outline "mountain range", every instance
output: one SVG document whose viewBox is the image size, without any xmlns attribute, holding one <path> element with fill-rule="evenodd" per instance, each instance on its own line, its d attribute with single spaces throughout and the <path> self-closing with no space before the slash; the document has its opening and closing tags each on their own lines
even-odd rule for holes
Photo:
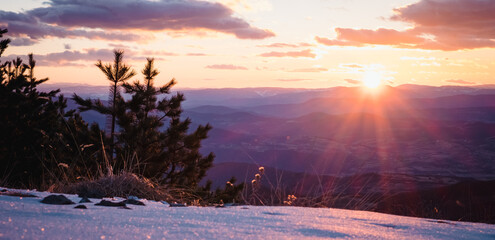
<svg viewBox="0 0 495 240">
<path fill-rule="evenodd" d="M 221 187 L 233 176 L 243 182 L 250 183 L 260 166 L 267 168 L 262 186 L 269 191 L 275 184 L 287 193 L 310 194 L 322 194 L 326 192 L 341 192 L 331 206 L 346 207 L 351 205 L 337 203 L 354 199 L 363 192 L 349 191 L 349 186 L 358 189 L 364 189 L 373 196 L 390 197 L 394 194 L 429 191 L 448 187 L 468 181 L 480 182 L 495 179 L 495 84 L 469 87 L 455 86 L 438 87 L 414 85 L 403 85 L 395 87 L 386 86 L 376 90 L 341 87 L 318 89 L 253 88 L 241 89 L 181 89 L 187 99 L 183 105 L 183 117 L 191 118 L 194 126 L 209 123 L 213 126 L 208 139 L 203 141 L 202 153 L 214 152 L 216 156 L 213 167 L 208 171 L 206 179 L 211 179 L 214 187 Z M 80 86 L 62 87 L 62 93 L 69 97 L 75 91 L 84 97 L 98 97 L 106 100 L 106 87 Z M 95 121 L 104 126 L 105 117 L 90 111 L 82 114 L 87 121 Z M 376 203 L 374 209 L 388 209 Z M 69 108 L 77 108 L 73 102 L 69 100 Z"/>
</svg>

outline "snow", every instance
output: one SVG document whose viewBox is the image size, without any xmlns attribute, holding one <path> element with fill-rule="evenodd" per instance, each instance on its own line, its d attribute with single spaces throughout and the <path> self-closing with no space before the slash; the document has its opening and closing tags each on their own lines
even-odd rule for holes
<svg viewBox="0 0 495 240">
<path fill-rule="evenodd" d="M 92 203 L 84 203 L 89 209 L 74 209 L 75 205 L 51 205 L 39 203 L 42 198 L 50 194 L 46 192 L 24 191 L 34 194 L 37 198 L 16 197 L 0 195 L 0 239 L 325 239 L 477 239 L 495 239 L 495 225 L 476 223 L 445 221 L 398 216 L 371 212 L 323 208 L 246 206 L 238 206 L 221 208 L 207 207 L 171 207 L 161 202 L 142 200 L 147 206 L 128 205 L 132 210 L 110 207 L 94 206 L 100 199 L 91 199 Z M 81 199 L 75 195 L 64 195 L 76 203 Z"/>
</svg>

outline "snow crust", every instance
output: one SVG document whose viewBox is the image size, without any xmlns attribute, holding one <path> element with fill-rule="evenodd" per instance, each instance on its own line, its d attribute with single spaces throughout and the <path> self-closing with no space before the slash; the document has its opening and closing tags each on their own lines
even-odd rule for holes
<svg viewBox="0 0 495 240">
<path fill-rule="evenodd" d="M 323 208 L 239 206 L 221 208 L 207 207 L 171 207 L 161 202 L 142 200 L 147 206 L 128 205 L 132 210 L 112 207 L 94 206 L 100 199 L 91 199 L 92 203 L 83 203 L 89 209 L 74 209 L 75 205 L 49 205 L 40 203 L 41 199 L 50 194 L 46 192 L 24 191 L 34 194 L 37 198 L 16 197 L 0 195 L 0 239 L 495 239 L 495 225 L 476 223 L 445 221 L 398 216 L 371 212 Z M 76 203 L 81 199 L 75 195 L 63 194 Z"/>
</svg>

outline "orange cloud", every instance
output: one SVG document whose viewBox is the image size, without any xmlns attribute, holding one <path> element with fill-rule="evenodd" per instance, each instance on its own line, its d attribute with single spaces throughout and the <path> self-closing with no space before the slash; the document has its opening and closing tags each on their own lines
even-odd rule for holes
<svg viewBox="0 0 495 240">
<path fill-rule="evenodd" d="M 306 49 L 306 50 L 299 51 L 281 52 L 276 52 L 274 51 L 266 53 L 261 54 L 258 56 L 267 57 L 291 57 L 295 58 L 302 57 L 315 58 L 316 56 L 310 49 Z"/>
<path fill-rule="evenodd" d="M 361 84 L 362 82 L 358 80 L 350 79 L 344 79 L 344 81 L 348 82 L 346 83 L 355 84 Z"/>
<path fill-rule="evenodd" d="M 417 44 L 423 42 L 424 39 L 416 36 L 414 32 L 406 31 L 400 31 L 389 29 L 380 28 L 376 30 L 359 29 L 361 30 L 343 28 L 336 28 L 335 30 L 339 36 L 347 41 L 352 42 L 357 42 L 367 44 L 379 44 L 384 45 L 397 44 L 398 42 L 402 44 Z"/>
<path fill-rule="evenodd" d="M 366 45 L 387 45 L 400 48 L 410 48 L 451 51 L 465 49 L 488 48 L 495 48 L 495 30 L 493 26 L 495 26 L 495 2 L 484 0 L 423 0 L 400 8 L 394 9 L 395 13 L 390 20 L 406 22 L 410 23 L 415 27 L 401 31 L 390 29 L 381 28 L 376 30 L 364 29 L 336 28 L 337 38 L 335 39 L 316 37 L 316 41 L 322 44 L 330 46 L 356 46 L 358 47 Z"/>
<path fill-rule="evenodd" d="M 318 67 L 314 67 L 316 68 L 302 68 L 298 69 L 290 70 L 290 72 L 324 72 L 329 70 L 326 68 Z"/>
<path fill-rule="evenodd" d="M 307 43 L 290 44 L 286 43 L 271 43 L 273 44 L 263 45 L 258 45 L 258 47 L 278 48 L 290 48 L 307 47 L 311 47 L 314 45 Z"/>
<path fill-rule="evenodd" d="M 228 70 L 249 70 L 246 67 L 233 65 L 231 64 L 217 64 L 213 65 L 209 65 L 205 67 L 208 68 L 213 69 Z"/>
<path fill-rule="evenodd" d="M 295 78 L 297 79 L 277 79 L 277 81 L 286 82 L 298 82 L 311 81 L 311 79 L 299 79 Z"/>
<path fill-rule="evenodd" d="M 364 44 L 363 43 L 347 41 L 345 40 L 341 40 L 331 39 L 320 37 L 316 36 L 318 37 L 315 37 L 315 40 L 319 43 L 330 46 L 353 46 L 357 47 L 364 46 Z"/>
<path fill-rule="evenodd" d="M 356 68 L 360 69 L 364 68 L 363 66 L 358 64 L 353 64 L 353 63 L 351 64 L 344 64 L 340 65 L 340 67 L 345 68 Z"/>
</svg>

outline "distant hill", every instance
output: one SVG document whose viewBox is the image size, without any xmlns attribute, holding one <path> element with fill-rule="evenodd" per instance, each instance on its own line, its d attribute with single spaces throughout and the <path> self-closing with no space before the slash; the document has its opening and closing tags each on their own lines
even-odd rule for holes
<svg viewBox="0 0 495 240">
<path fill-rule="evenodd" d="M 369 95 L 363 95 L 357 96 L 351 95 L 346 98 L 315 98 L 302 103 L 292 104 L 284 104 L 264 105 L 245 108 L 248 111 L 264 115 L 282 117 L 288 118 L 297 117 L 316 112 L 322 112 L 332 114 L 352 113 L 361 112 L 366 112 L 383 115 L 393 111 L 407 110 L 411 111 L 419 109 L 446 108 L 495 107 L 495 94 L 491 95 L 457 95 L 433 98 L 409 98 L 406 96 L 398 94 L 395 92 L 388 95 L 379 96 Z"/>
<path fill-rule="evenodd" d="M 384 87 L 379 94 L 364 89 L 340 87 L 321 89 L 250 88 L 246 89 L 184 89 L 186 100 L 183 117 L 190 117 L 193 123 L 191 129 L 200 124 L 210 123 L 214 128 L 203 143 L 202 152 L 214 152 L 216 156 L 215 163 L 256 164 L 286 172 L 287 176 L 295 173 L 294 178 L 301 179 L 301 174 L 339 177 L 371 173 L 384 174 L 402 174 L 412 176 L 445 176 L 483 180 L 495 179 L 495 107 L 495 86 L 475 86 L 471 87 L 451 86 L 436 87 L 413 85 L 404 85 L 396 87 Z M 71 85 L 61 91 L 79 91 L 82 96 L 107 96 L 106 87 L 99 87 Z M 250 176 L 257 168 L 238 165 L 238 169 L 221 171 L 211 170 L 208 177 L 228 180 L 231 171 L 242 171 Z M 105 117 L 95 112 L 82 113 L 86 120 L 104 126 Z M 69 109 L 78 107 L 69 101 Z M 332 179 L 324 177 L 325 183 Z M 289 184 L 291 178 L 284 178 Z"/>
<path fill-rule="evenodd" d="M 315 98 L 352 98 L 367 91 L 359 87 L 331 87 L 333 88 L 315 89 L 270 88 L 231 88 L 209 89 L 173 89 L 173 91 L 179 91 L 185 94 L 186 98 L 184 105 L 187 108 L 192 108 L 204 105 L 214 105 L 225 106 L 235 108 L 242 108 L 262 105 L 302 103 Z M 404 97 L 409 98 L 433 98 L 457 95 L 495 95 L 495 87 L 492 85 L 466 86 L 443 86 L 439 87 L 409 84 L 395 87 L 384 87 L 385 91 L 398 92 Z M 104 81 L 101 86 L 67 83 L 53 84 L 47 83 L 40 86 L 40 90 L 50 90 L 60 88 L 62 93 L 66 96 L 71 96 L 74 92 L 84 97 L 107 99 L 108 93 L 108 87 Z"/>
</svg>

